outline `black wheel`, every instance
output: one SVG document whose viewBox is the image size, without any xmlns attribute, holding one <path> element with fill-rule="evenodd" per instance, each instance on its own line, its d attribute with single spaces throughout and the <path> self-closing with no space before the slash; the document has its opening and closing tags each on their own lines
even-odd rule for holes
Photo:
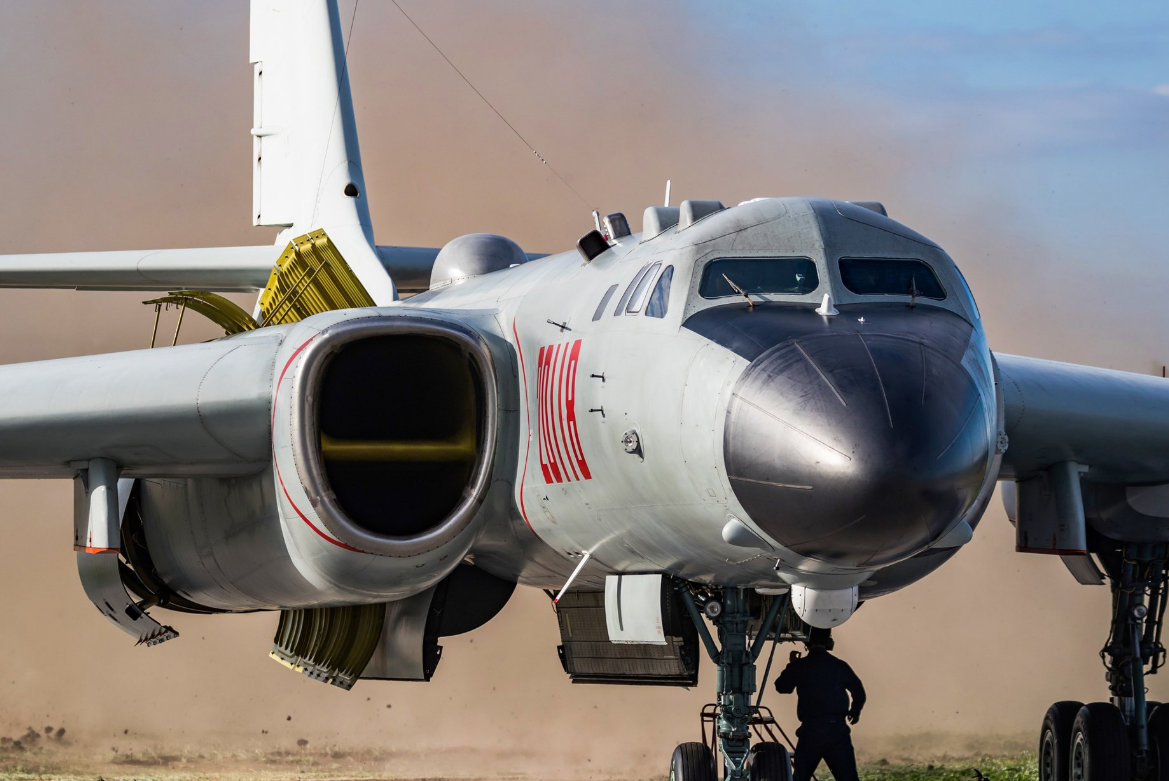
<svg viewBox="0 0 1169 781">
<path fill-rule="evenodd" d="M 1148 724 L 1148 731 L 1150 751 L 1150 758 L 1154 772 L 1151 778 L 1157 781 L 1169 781 L 1169 705 L 1162 705 L 1158 704 L 1150 716 Z"/>
<path fill-rule="evenodd" d="M 777 743 L 767 742 L 757 744 L 752 747 L 751 754 L 750 777 L 751 781 L 792 781 L 792 769 L 791 760 L 787 748 Z"/>
<path fill-rule="evenodd" d="M 1090 703 L 1081 708 L 1074 722 L 1071 736 L 1070 771 L 1070 781 L 1130 781 L 1130 757 L 1128 731 L 1120 711 L 1110 703 Z"/>
<path fill-rule="evenodd" d="M 1068 767 L 1071 751 L 1071 735 L 1076 716 L 1083 706 L 1080 702 L 1062 701 L 1054 704 L 1048 709 L 1043 720 L 1039 745 L 1039 781 L 1069 781 L 1069 771 Z"/>
<path fill-rule="evenodd" d="M 677 745 L 672 757 L 670 770 L 669 781 L 718 781 L 718 775 L 713 754 L 710 749 L 704 743 L 696 742 L 690 742 Z"/>
</svg>

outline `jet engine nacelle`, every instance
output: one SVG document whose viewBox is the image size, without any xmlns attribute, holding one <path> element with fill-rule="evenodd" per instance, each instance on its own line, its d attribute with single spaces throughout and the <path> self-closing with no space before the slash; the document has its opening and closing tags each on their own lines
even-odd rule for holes
<svg viewBox="0 0 1169 781">
<path fill-rule="evenodd" d="M 467 553 L 479 528 L 478 513 L 490 482 L 497 431 L 497 393 L 493 359 L 483 337 L 463 324 L 430 316 L 337 316 L 333 323 L 306 322 L 286 339 L 278 357 L 273 406 L 273 465 L 281 523 L 305 577 L 324 579 L 331 588 L 385 597 L 389 591 L 416 593 L 450 573 Z"/>
<path fill-rule="evenodd" d="M 487 495 L 496 459 L 499 406 L 494 357 L 485 337 L 471 327 L 431 313 L 392 313 L 351 310 L 318 315 L 291 327 L 272 355 L 271 402 L 266 409 L 272 459 L 268 468 L 254 475 L 139 481 L 139 500 L 131 508 L 140 514 L 145 546 L 138 546 L 135 570 L 144 569 L 169 591 L 195 605 L 228 610 L 306 607 L 396 600 L 422 592 L 444 578 L 464 559 L 482 526 L 481 506 Z"/>
</svg>

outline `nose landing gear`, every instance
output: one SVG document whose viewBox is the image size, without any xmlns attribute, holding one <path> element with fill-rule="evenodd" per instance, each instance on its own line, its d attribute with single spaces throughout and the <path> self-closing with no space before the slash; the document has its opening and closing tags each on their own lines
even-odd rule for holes
<svg viewBox="0 0 1169 781">
<path fill-rule="evenodd" d="M 787 595 L 775 598 L 751 639 L 753 615 L 749 608 L 747 590 L 738 588 L 724 588 L 720 599 L 708 598 L 701 609 L 717 628 L 721 649 L 710 634 L 693 596 L 684 584 L 679 584 L 682 601 L 696 626 L 708 654 L 717 666 L 718 702 L 707 705 L 702 711 L 703 743 L 683 743 L 674 751 L 669 781 L 718 781 L 716 755 L 721 755 L 725 780 L 730 781 L 791 781 L 791 763 L 787 749 L 779 743 L 773 729 L 778 727 L 770 710 L 750 701 L 757 689 L 756 663 L 771 632 L 778 634 L 785 623 L 790 599 Z M 706 727 L 710 724 L 709 743 Z M 752 745 L 753 735 L 758 741 Z"/>
<path fill-rule="evenodd" d="M 1169 544 L 1120 543 L 1098 554 L 1112 589 L 1112 615 L 1110 637 L 1101 652 L 1112 696 L 1111 701 L 1082 705 L 1077 702 L 1054 703 L 1044 717 L 1039 744 L 1039 781 L 1169 781 L 1169 706 L 1145 701 L 1145 676 L 1156 674 L 1166 661 L 1166 650 L 1160 641 L 1167 601 L 1166 585 L 1169 578 Z"/>
</svg>

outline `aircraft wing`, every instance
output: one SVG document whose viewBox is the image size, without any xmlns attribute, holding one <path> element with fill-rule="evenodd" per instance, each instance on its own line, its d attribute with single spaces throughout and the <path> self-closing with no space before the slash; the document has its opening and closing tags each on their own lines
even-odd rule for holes
<svg viewBox="0 0 1169 781">
<path fill-rule="evenodd" d="M 0 394 L 5 406 L 0 422 L 0 478 L 69 478 L 93 458 L 110 459 L 129 476 L 179 476 L 250 473 L 266 467 L 271 458 L 270 423 L 273 377 L 276 356 L 287 328 L 261 329 L 206 343 L 0 366 Z"/>
<path fill-rule="evenodd" d="M 0 256 L 0 288 L 51 288 L 89 290 L 134 290 L 149 291 L 194 289 L 216 292 L 247 292 L 263 290 L 284 247 L 275 245 L 255 246 L 35 254 Z M 377 256 L 399 292 L 414 293 L 428 289 L 431 268 L 439 249 L 418 247 L 376 246 Z"/>
<path fill-rule="evenodd" d="M 1005 401 L 1005 426 L 1010 443 L 1002 461 L 1000 480 L 1023 480 L 1055 465 L 1070 462 L 1086 467 L 1088 481 L 1131 485 L 1169 482 L 1169 379 L 996 353 Z"/>
</svg>

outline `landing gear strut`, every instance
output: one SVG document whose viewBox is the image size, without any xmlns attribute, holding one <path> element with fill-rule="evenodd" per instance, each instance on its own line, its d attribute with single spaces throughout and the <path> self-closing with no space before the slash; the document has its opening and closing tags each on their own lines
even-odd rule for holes
<svg viewBox="0 0 1169 781">
<path fill-rule="evenodd" d="M 782 759 L 777 759 L 775 750 L 756 751 L 764 760 L 752 756 L 752 723 L 758 721 L 759 706 L 752 703 L 752 696 L 757 690 L 756 663 L 763 650 L 769 634 L 783 625 L 783 618 L 776 622 L 781 610 L 786 618 L 789 596 L 775 598 L 751 642 L 750 632 L 753 615 L 749 609 L 747 589 L 724 588 L 720 597 L 713 596 L 704 603 L 702 611 L 716 626 L 721 649 L 709 632 L 692 595 L 683 585 L 680 590 L 683 603 L 695 624 L 708 654 L 717 666 L 717 699 L 714 719 L 719 751 L 723 757 L 726 780 L 787 781 L 790 777 L 790 766 L 784 749 Z M 692 777 L 684 779 L 675 776 L 687 774 L 685 770 L 676 774 L 672 766 L 671 775 L 675 781 L 715 781 L 717 774 L 710 778 L 702 778 L 702 767 L 714 768 L 713 755 L 704 743 L 682 745 L 675 753 L 675 760 L 681 759 L 678 752 L 685 750 L 687 763 L 673 763 L 680 769 L 688 767 Z M 701 762 L 697 756 L 700 752 L 699 746 L 706 750 Z"/>
<path fill-rule="evenodd" d="M 1044 718 L 1039 747 L 1040 780 L 1047 781 L 1169 781 L 1169 707 L 1145 701 L 1145 676 L 1155 674 L 1166 662 L 1166 650 L 1160 641 L 1168 597 L 1166 586 L 1169 573 L 1169 545 L 1162 543 L 1119 543 L 1098 554 L 1112 589 L 1112 614 L 1109 638 L 1101 652 L 1112 697 L 1110 703 L 1055 703 Z"/>
</svg>

